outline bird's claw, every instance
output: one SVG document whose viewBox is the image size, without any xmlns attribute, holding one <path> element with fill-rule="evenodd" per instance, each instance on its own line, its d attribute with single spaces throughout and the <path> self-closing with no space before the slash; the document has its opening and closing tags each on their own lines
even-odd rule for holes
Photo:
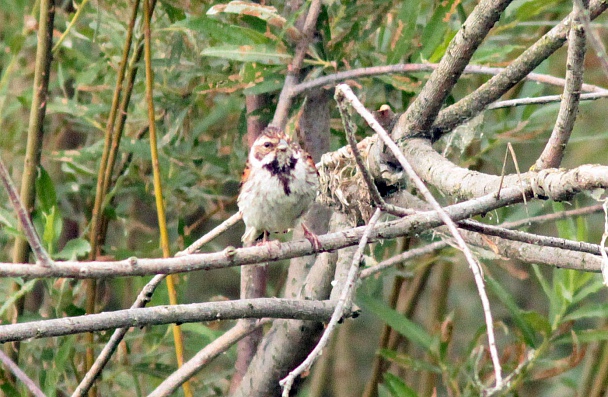
<svg viewBox="0 0 608 397">
<path fill-rule="evenodd" d="M 319 251 L 322 249 L 322 245 L 318 238 L 318 236 L 313 232 L 303 223 L 302 222 L 302 226 L 304 233 L 304 237 L 310 242 L 313 247 L 315 251 Z"/>
</svg>

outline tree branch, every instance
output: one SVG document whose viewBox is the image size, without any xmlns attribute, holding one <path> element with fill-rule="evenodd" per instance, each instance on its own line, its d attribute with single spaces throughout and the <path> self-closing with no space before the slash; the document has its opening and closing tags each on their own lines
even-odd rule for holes
<svg viewBox="0 0 608 397">
<path fill-rule="evenodd" d="M 534 165 L 535 169 L 557 168 L 561 163 L 568 142 L 573 129 L 577 114 L 583 80 L 584 61 L 586 50 L 586 38 L 585 31 L 581 23 L 583 13 L 588 9 L 588 0 L 584 0 L 584 4 L 580 4 L 574 0 L 573 9 L 573 19 L 570 30 L 568 40 L 569 41 L 568 50 L 566 74 L 566 84 L 564 89 L 559 111 L 552 133 L 542 153 Z"/>
<path fill-rule="evenodd" d="M 297 45 L 293 59 L 289 66 L 288 71 L 277 105 L 273 119 L 272 124 L 283 129 L 287 120 L 292 101 L 292 97 L 290 93 L 291 88 L 296 84 L 308 47 L 313 38 L 317 20 L 321 7 L 321 0 L 312 0 L 304 25 L 301 38 Z"/>
<path fill-rule="evenodd" d="M 376 132 L 398 161 L 410 179 L 428 203 L 438 214 L 442 221 L 446 226 L 455 240 L 458 247 L 463 253 L 473 273 L 476 284 L 483 308 L 490 353 L 493 362 L 496 381 L 495 386 L 496 390 L 502 387 L 502 371 L 495 342 L 493 323 L 489 302 L 485 289 L 481 267 L 466 244 L 459 232 L 454 222 L 432 195 L 428 189 L 414 170 L 397 145 L 371 114 L 359 101 L 350 88 L 346 84 L 342 84 L 336 87 L 336 94 L 337 100 L 347 100 Z M 399 122 L 400 125 L 403 120 L 403 115 Z"/>
<path fill-rule="evenodd" d="M 0 362 L 18 379 L 26 386 L 30 393 L 36 397 L 47 397 L 38 386 L 28 377 L 26 373 L 21 370 L 17 364 L 13 361 L 0 349 Z"/>
<path fill-rule="evenodd" d="M 253 322 L 249 321 L 238 321 L 236 325 L 203 348 L 191 359 L 165 379 L 148 397 L 168 397 L 212 360 L 220 354 L 224 352 L 240 340 L 265 325 L 271 322 L 271 319 L 261 319 Z"/>
<path fill-rule="evenodd" d="M 570 27 L 572 16 L 568 16 L 524 52 L 507 67 L 504 71 L 493 77 L 472 93 L 456 103 L 446 108 L 440 112 L 432 128 L 432 136 L 436 139 L 442 135 L 453 130 L 456 126 L 461 124 L 478 114 L 488 105 L 495 101 L 524 78 L 542 62 L 562 46 L 566 40 Z M 590 16 L 593 20 L 608 8 L 608 3 L 603 0 L 591 0 L 590 5 Z"/>
<path fill-rule="evenodd" d="M 427 71 L 432 71 L 438 68 L 439 64 L 425 63 L 421 64 L 403 64 L 385 65 L 354 69 L 323 76 L 295 85 L 290 92 L 290 96 L 295 96 L 305 94 L 310 90 L 325 86 L 333 86 L 337 83 L 358 78 L 371 77 L 379 75 L 398 73 L 413 73 Z M 526 80 L 563 87 L 566 83 L 565 79 L 549 75 L 537 73 L 529 73 L 522 78 Z M 504 72 L 505 68 L 480 65 L 473 65 L 469 64 L 464 68 L 463 73 L 468 74 L 497 75 Z M 582 89 L 584 91 L 595 93 L 608 93 L 607 89 L 591 84 L 583 84 Z"/>
<path fill-rule="evenodd" d="M 0 179 L 7 193 L 14 211 L 19 221 L 22 230 L 33 252 L 38 264 L 42 266 L 52 266 L 53 262 L 49 255 L 44 248 L 42 243 L 33 225 L 28 212 L 19 198 L 17 191 L 11 179 L 8 171 L 1 157 L 0 158 Z"/>
<path fill-rule="evenodd" d="M 350 308 L 360 270 L 360 266 L 363 252 L 367 245 L 370 234 L 374 226 L 382 213 L 380 209 L 377 209 L 367 225 L 353 258 L 344 286 L 330 320 L 319 341 L 313 350 L 303 362 L 286 376 L 280 383 L 283 388 L 282 397 L 289 397 L 292 386 L 296 378 L 306 371 L 309 371 L 314 362 L 320 355 L 323 349 L 327 344 L 331 335 L 339 322 Z"/>
<path fill-rule="evenodd" d="M 230 320 L 246 318 L 261 318 L 265 317 L 308 320 L 315 321 L 327 321 L 331 316 L 335 308 L 334 303 L 329 301 L 312 301 L 269 298 L 258 298 L 233 301 L 209 302 L 204 303 L 158 306 L 147 308 L 128 309 L 89 315 L 38 321 L 6 325 L 0 325 L 0 343 L 35 338 L 42 338 L 69 335 L 86 332 L 91 332 L 126 327 L 141 327 L 151 325 L 208 321 Z"/>
<path fill-rule="evenodd" d="M 392 132 L 392 136 L 397 142 L 404 137 L 423 136 L 429 136 L 428 132 L 451 89 L 455 85 L 477 48 L 485 38 L 511 0 L 482 0 L 477 5 L 451 41 L 437 68 L 433 72 L 417 97 L 400 118 Z"/>
</svg>

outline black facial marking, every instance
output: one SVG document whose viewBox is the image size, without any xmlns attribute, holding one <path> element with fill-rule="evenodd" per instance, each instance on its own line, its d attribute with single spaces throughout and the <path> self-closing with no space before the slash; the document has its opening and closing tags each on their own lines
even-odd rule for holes
<svg viewBox="0 0 608 397">
<path fill-rule="evenodd" d="M 266 169 L 273 175 L 277 176 L 283 187 L 284 193 L 288 196 L 290 195 L 291 191 L 289 183 L 292 178 L 291 172 L 290 171 L 294 169 L 297 163 L 297 159 L 292 156 L 288 164 L 280 166 L 276 158 L 271 162 L 262 166 Z"/>
</svg>

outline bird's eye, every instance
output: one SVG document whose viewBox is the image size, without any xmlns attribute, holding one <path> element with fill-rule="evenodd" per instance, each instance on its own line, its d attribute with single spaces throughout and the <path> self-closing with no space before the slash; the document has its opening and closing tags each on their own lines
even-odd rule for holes
<svg viewBox="0 0 608 397">
<path fill-rule="evenodd" d="M 263 146 L 266 148 L 270 148 L 272 145 L 273 144 L 269 142 L 265 142 Z"/>
</svg>

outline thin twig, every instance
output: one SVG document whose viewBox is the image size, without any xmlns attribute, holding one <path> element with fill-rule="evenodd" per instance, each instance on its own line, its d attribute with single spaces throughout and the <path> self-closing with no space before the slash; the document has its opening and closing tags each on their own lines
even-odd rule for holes
<svg viewBox="0 0 608 397">
<path fill-rule="evenodd" d="M 419 257 L 425 255 L 438 251 L 450 245 L 445 241 L 440 241 L 429 244 L 427 244 L 419 248 L 411 249 L 407 251 L 383 261 L 372 267 L 367 268 L 362 271 L 360 275 L 360 279 L 367 278 L 398 264 L 406 262 Z"/>
<path fill-rule="evenodd" d="M 172 395 L 182 384 L 193 376 L 212 360 L 220 354 L 224 352 L 240 340 L 251 333 L 272 321 L 272 319 L 264 318 L 253 322 L 249 321 L 240 321 L 232 328 L 207 345 L 181 367 L 175 371 L 168 377 L 154 390 L 147 397 L 164 397 Z"/>
<path fill-rule="evenodd" d="M 376 206 L 383 211 L 396 215 L 402 216 L 411 214 L 414 212 L 404 208 L 400 208 L 396 206 L 386 203 L 380 194 L 369 171 L 365 165 L 359 151 L 354 133 L 356 129 L 350 109 L 344 101 L 337 101 L 338 108 L 340 112 L 347 139 L 353 154 L 357 166 L 367 186 L 369 192 Z"/>
<path fill-rule="evenodd" d="M 442 110 L 439 114 L 433 126 L 433 135 L 436 139 L 480 113 L 491 103 L 495 101 L 526 77 L 541 63 L 561 47 L 566 40 L 572 19 L 572 14 L 564 19 L 509 64 L 509 66 L 464 98 Z M 608 3 L 602 0 L 590 0 L 590 18 L 592 19 L 598 16 L 608 8 Z"/>
<path fill-rule="evenodd" d="M 18 379 L 23 382 L 29 391 L 36 397 L 44 397 L 46 396 L 38 386 L 28 377 L 26 373 L 21 370 L 17 364 L 6 355 L 2 349 L 0 349 L 0 360 L 9 371 L 11 373 Z"/>
<path fill-rule="evenodd" d="M 527 226 L 535 224 L 544 223 L 563 219 L 572 218 L 578 216 L 586 215 L 598 212 L 602 210 L 602 204 L 598 204 L 592 206 L 571 210 L 563 211 L 556 213 L 547 214 L 510 222 L 503 223 L 501 226 L 508 229 L 516 229 L 523 226 Z"/>
<path fill-rule="evenodd" d="M 345 313 L 345 309 L 348 310 L 355 290 L 356 283 L 360 270 L 361 260 L 369 238 L 377 221 L 382 213 L 381 209 L 377 209 L 367 225 L 354 256 L 345 284 L 332 316 L 319 341 L 315 347 L 304 361 L 279 382 L 283 389 L 282 393 L 283 397 L 288 397 L 292 386 L 296 378 L 306 371 L 310 369 L 314 362 L 320 355 L 327 343 L 338 323 L 343 317 Z"/>
<path fill-rule="evenodd" d="M 237 212 L 210 231 L 201 237 L 184 250 L 179 252 L 174 255 L 177 257 L 192 254 L 198 251 L 201 247 L 219 236 L 228 230 L 242 219 L 242 214 L 239 212 Z"/>
<path fill-rule="evenodd" d="M 542 246 L 558 248 L 579 252 L 583 252 L 598 255 L 602 255 L 602 250 L 600 245 L 583 242 L 575 241 L 557 237 L 545 236 L 521 231 L 511 230 L 498 226 L 489 225 L 471 220 L 458 221 L 458 227 L 468 230 L 477 232 L 510 240 L 531 244 L 536 244 Z"/>
<path fill-rule="evenodd" d="M 352 79 L 377 76 L 379 75 L 399 73 L 413 73 L 436 70 L 438 64 L 427 63 L 421 64 L 405 64 L 385 65 L 354 69 L 320 77 L 295 85 L 290 92 L 290 96 L 296 96 L 307 92 L 313 89 L 325 86 L 333 86 L 337 83 Z M 525 80 L 563 87 L 566 84 L 565 79 L 549 75 L 537 73 L 529 73 L 524 78 Z M 462 73 L 469 74 L 496 75 L 505 71 L 505 68 L 468 64 Z M 598 94 L 608 94 L 608 90 L 598 86 L 590 84 L 583 84 L 582 90 L 585 91 Z M 489 109 L 495 105 L 489 105 Z"/>
<path fill-rule="evenodd" d="M 555 102 L 560 102 L 562 99 L 562 95 L 549 95 L 539 97 L 521 98 L 501 101 L 491 104 L 486 108 L 489 110 L 520 106 L 535 105 L 540 105 Z M 608 97 L 608 92 L 599 92 L 593 93 L 581 94 L 579 98 L 581 101 L 586 100 L 593 100 L 602 99 Z"/>
<path fill-rule="evenodd" d="M 422 180 L 418 177 L 410 164 L 402 152 L 384 129 L 379 124 L 372 115 L 361 103 L 348 86 L 344 84 L 337 85 L 336 90 L 343 93 L 344 99 L 348 100 L 355 109 L 366 121 L 383 140 L 415 185 L 418 190 L 438 214 L 450 231 L 471 267 L 483 307 L 487 331 L 490 352 L 494 366 L 496 381 L 495 387 L 500 387 L 502 383 L 502 372 L 496 347 L 493 326 L 493 322 L 488 299 L 485 290 L 481 268 L 460 234 L 454 222 L 434 198 Z"/>
<path fill-rule="evenodd" d="M 81 397 L 85 395 L 91 387 L 97 378 L 128 331 L 130 327 L 123 327 L 115 330 L 110 339 L 106 344 L 97 358 L 85 375 L 71 397 Z M 150 300 L 154 291 L 159 284 L 165 279 L 166 275 L 162 274 L 154 277 L 146 284 L 131 307 L 131 309 L 144 307 Z"/>
<path fill-rule="evenodd" d="M 0 158 L 0 178 L 8 195 L 9 199 L 28 242 L 36 259 L 37 263 L 43 266 L 52 266 L 53 262 L 49 255 L 44 248 L 42 243 L 32 223 L 27 211 L 19 198 L 17 190 L 11 179 L 8 171 L 1 157 Z"/>
<path fill-rule="evenodd" d="M 581 26 L 582 16 L 588 8 L 588 0 L 582 2 L 575 0 L 573 6 L 573 16 L 568 41 L 568 50 L 566 74 L 566 83 L 558 115 L 550 137 L 543 151 L 534 164 L 535 169 L 557 168 L 561 163 L 565 150 L 573 129 L 578 110 L 583 80 L 584 61 L 586 50 L 586 36 L 584 28 Z"/>
<path fill-rule="evenodd" d="M 76 12 L 71 19 L 68 25 L 55 44 L 52 49 L 52 53 L 55 54 L 59 49 L 61 45 L 68 35 L 75 24 L 78 20 L 89 0 L 83 0 L 81 4 L 77 6 Z"/>
<path fill-rule="evenodd" d="M 322 4 L 321 0 L 312 0 L 306 18 L 302 32 L 302 36 L 296 47 L 294 56 L 292 61 L 288 68 L 288 72 L 279 97 L 273 119 L 272 124 L 283 129 L 286 124 L 293 97 L 290 93 L 292 88 L 296 83 L 309 45 L 314 37 L 314 32 Z"/>
</svg>

